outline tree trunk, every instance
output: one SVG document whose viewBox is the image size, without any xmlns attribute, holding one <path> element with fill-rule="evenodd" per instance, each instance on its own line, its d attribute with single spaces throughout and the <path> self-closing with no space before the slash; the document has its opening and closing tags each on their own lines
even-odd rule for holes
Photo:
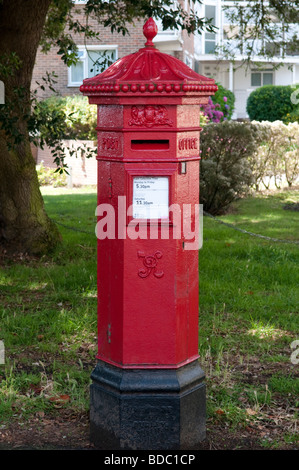
<svg viewBox="0 0 299 470">
<path fill-rule="evenodd" d="M 31 152 L 27 125 L 24 117 L 20 115 L 16 124 L 18 131 L 23 134 L 22 143 L 13 145 L 13 151 L 7 146 L 7 135 L 0 133 L 0 241 L 1 245 L 11 251 L 20 251 L 32 254 L 41 254 L 49 251 L 56 246 L 60 239 L 59 233 L 55 225 L 47 216 L 40 190 L 34 160 Z M 18 86 L 26 92 L 21 106 L 15 109 L 22 108 L 26 111 L 30 105 L 30 91 L 32 75 L 36 55 L 47 13 L 52 0 L 4 0 L 0 5 L 0 58 L 4 54 L 16 53 L 21 62 L 21 67 L 15 75 L 3 80 L 5 84 L 5 97 L 10 101 L 14 95 L 14 100 L 19 99 L 15 97 L 13 90 Z"/>
</svg>

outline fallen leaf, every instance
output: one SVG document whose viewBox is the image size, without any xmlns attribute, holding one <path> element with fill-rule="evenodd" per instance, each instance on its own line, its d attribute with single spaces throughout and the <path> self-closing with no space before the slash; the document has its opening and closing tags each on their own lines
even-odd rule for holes
<svg viewBox="0 0 299 470">
<path fill-rule="evenodd" d="M 54 403 L 66 403 L 70 401 L 70 396 L 68 395 L 60 395 L 58 396 L 50 397 L 49 400 Z"/>
<path fill-rule="evenodd" d="M 42 390 L 43 389 L 39 386 L 34 384 L 30 384 L 29 387 L 30 390 L 36 395 L 40 395 L 40 394 Z"/>
<path fill-rule="evenodd" d="M 219 409 L 218 409 L 214 412 L 216 413 L 220 415 L 226 414 L 225 413 L 223 410 Z"/>
<path fill-rule="evenodd" d="M 249 408 L 246 409 L 247 414 L 250 414 L 248 415 L 253 416 L 257 414 L 257 412 L 256 411 Z"/>
</svg>

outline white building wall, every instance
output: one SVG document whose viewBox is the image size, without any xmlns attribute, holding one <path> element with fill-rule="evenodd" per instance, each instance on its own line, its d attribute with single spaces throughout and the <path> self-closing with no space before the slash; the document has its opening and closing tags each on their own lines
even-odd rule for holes
<svg viewBox="0 0 299 470">
<path fill-rule="evenodd" d="M 250 72 L 243 67 L 238 67 L 234 70 L 233 79 L 233 91 L 235 95 L 235 118 L 247 118 L 248 116 L 246 110 L 247 99 L 250 94 L 252 90 L 250 85 L 251 79 Z"/>
<path fill-rule="evenodd" d="M 229 62 L 220 60 L 220 58 L 212 54 L 205 54 L 205 33 L 195 38 L 195 58 L 199 63 L 199 73 L 212 78 L 219 82 L 225 87 L 233 91 L 236 98 L 234 118 L 247 118 L 246 107 L 247 99 L 251 92 L 258 87 L 251 86 L 251 70 L 246 70 L 245 66 L 240 69 L 238 61 L 234 66 L 234 70 L 233 74 L 229 74 Z M 299 86 L 299 59 L 297 55 L 292 58 L 288 58 L 289 61 L 295 61 L 287 63 L 273 72 L 273 85 L 289 85 L 297 83 Z M 204 17 L 205 5 L 214 5 L 216 8 L 216 24 L 219 29 L 217 35 L 217 43 L 220 44 L 224 40 L 223 35 L 223 25 L 225 22 L 224 14 L 221 7 L 226 3 L 224 0 L 203 0 L 198 10 L 198 14 Z M 263 69 L 272 69 L 272 64 L 268 63 Z M 258 69 L 256 64 L 251 68 Z M 241 60 L 241 56 L 235 58 Z"/>
<path fill-rule="evenodd" d="M 287 65 L 284 65 L 284 66 L 276 70 L 274 74 L 275 76 L 274 84 L 277 85 L 291 85 L 293 82 L 293 71 L 288 69 Z"/>
<path fill-rule="evenodd" d="M 234 70 L 233 79 L 233 91 L 235 95 L 236 99 L 235 108 L 235 118 L 248 118 L 247 114 L 246 109 L 247 100 L 251 92 L 258 88 L 251 86 L 251 70 L 245 68 L 245 66 L 239 68 L 237 63 Z M 280 68 L 273 71 L 273 85 L 290 85 L 296 83 L 294 79 L 298 80 L 299 84 L 299 67 L 296 67 L 295 72 L 286 65 L 285 65 Z M 226 85 L 223 83 L 224 87 Z"/>
</svg>

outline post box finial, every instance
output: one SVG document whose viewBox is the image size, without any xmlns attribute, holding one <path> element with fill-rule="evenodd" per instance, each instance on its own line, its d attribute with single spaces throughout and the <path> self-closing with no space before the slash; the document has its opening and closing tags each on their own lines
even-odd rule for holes
<svg viewBox="0 0 299 470">
<path fill-rule="evenodd" d="M 147 41 L 145 44 L 145 46 L 150 47 L 155 47 L 153 41 L 152 41 L 155 36 L 156 36 L 158 32 L 158 28 L 153 18 L 149 18 L 144 25 L 143 29 L 143 33 L 147 40 Z"/>
</svg>

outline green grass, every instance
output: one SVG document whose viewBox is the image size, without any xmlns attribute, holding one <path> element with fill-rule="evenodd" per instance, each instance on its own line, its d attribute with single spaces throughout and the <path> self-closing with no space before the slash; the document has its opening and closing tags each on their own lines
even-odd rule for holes
<svg viewBox="0 0 299 470">
<path fill-rule="evenodd" d="M 88 390 L 90 374 L 96 351 L 97 310 L 96 287 L 96 238 L 94 234 L 96 198 L 95 190 L 90 188 L 75 192 L 56 188 L 44 195 L 45 204 L 50 217 L 66 225 L 92 233 L 84 233 L 67 229 L 59 225 L 63 240 L 62 245 L 50 256 L 35 260 L 7 261 L 0 271 L 0 338 L 4 341 L 6 362 L 0 369 L 0 419 L 4 422 L 14 416 L 28 417 L 39 410 L 54 413 L 62 407 L 77 410 L 87 410 L 89 405 Z M 67 395 L 65 400 L 60 403 L 59 396 Z"/>
<path fill-rule="evenodd" d="M 239 232 L 204 216 L 203 225 L 204 242 L 199 254 L 199 349 L 204 369 L 207 373 L 208 390 L 210 390 L 209 414 L 211 424 L 223 420 L 235 426 L 257 420 L 265 413 L 271 415 L 275 409 L 291 409 L 298 404 L 298 366 L 291 364 L 290 359 L 292 351 L 289 344 L 298 337 L 299 325 L 299 244 L 279 243 L 268 241 Z M 299 240 L 299 213 L 282 209 L 287 202 L 299 202 L 299 191 L 285 191 L 281 193 L 245 199 L 235 204 L 232 212 L 220 219 L 242 229 L 269 237 L 287 240 Z M 286 440 L 282 430 L 280 438 L 284 443 L 299 440 L 295 424 L 291 433 L 286 432 Z M 297 417 L 293 411 L 291 421 L 296 422 Z M 224 392 L 221 383 L 227 384 Z M 246 409 L 255 410 L 246 414 Z"/>
<path fill-rule="evenodd" d="M 291 363 L 291 342 L 298 338 L 299 290 L 299 246 L 291 243 L 276 243 L 243 234 L 204 216 L 203 227 L 204 242 L 199 254 L 199 344 L 200 362 L 206 374 L 207 392 L 208 431 L 212 433 L 215 426 L 244 430 L 248 425 L 255 426 L 257 438 L 262 446 L 275 448 L 296 443 L 298 436 L 296 429 L 298 398 L 298 366 Z M 88 411 L 90 374 L 94 366 L 97 343 L 96 254 L 95 220 L 96 194 L 94 189 L 69 190 L 57 188 L 43 190 L 47 213 L 59 223 L 78 229 L 72 230 L 59 226 L 63 239 L 61 246 L 50 256 L 39 259 L 8 260 L 0 267 L 0 339 L 5 342 L 6 364 L 0 366 L 0 418 L 3 423 L 13 419 L 24 420 L 41 412 L 52 415 L 68 408 L 76 413 Z M 244 199 L 235 204 L 232 212 L 220 219 L 243 229 L 271 237 L 289 240 L 299 240 L 299 213 L 282 209 L 286 203 L 298 201 L 298 191 L 293 190 L 270 195 Z M 269 423 L 273 428 L 277 414 L 285 424 L 277 425 L 280 431 L 271 442 L 260 429 Z"/>
</svg>

